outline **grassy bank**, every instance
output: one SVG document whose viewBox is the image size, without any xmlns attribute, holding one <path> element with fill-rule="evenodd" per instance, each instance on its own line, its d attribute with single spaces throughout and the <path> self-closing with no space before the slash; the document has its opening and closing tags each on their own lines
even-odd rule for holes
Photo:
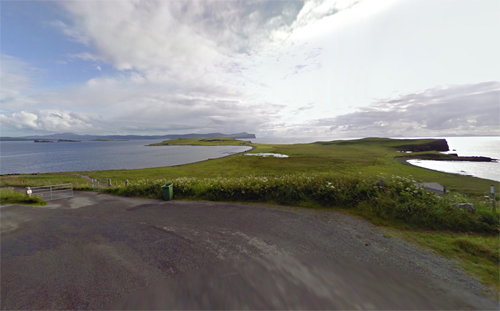
<svg viewBox="0 0 500 311">
<path fill-rule="evenodd" d="M 46 205 L 45 201 L 39 198 L 35 197 L 28 197 L 23 193 L 17 192 L 12 188 L 8 187 L 0 188 L 0 204 L 15 204 L 34 205 L 41 206 Z"/>
<path fill-rule="evenodd" d="M 476 212 L 472 213 L 455 207 L 454 204 L 471 200 L 456 194 L 441 197 L 417 187 L 417 182 L 411 178 L 395 176 L 379 175 L 375 178 L 368 178 L 357 175 L 341 175 L 340 174 L 308 174 L 273 177 L 207 178 L 181 178 L 170 180 L 174 185 L 175 199 L 252 202 L 268 202 L 296 206 L 321 207 L 339 207 L 364 213 L 368 217 L 373 217 L 397 223 L 403 223 L 411 228 L 423 228 L 435 230 L 449 230 L 458 232 L 499 233 L 499 215 L 490 208 L 486 202 L 476 201 Z M 128 186 L 111 187 L 101 190 L 106 193 L 126 196 L 162 198 L 162 186 L 166 180 L 147 181 L 142 180 Z"/>
<path fill-rule="evenodd" d="M 400 232 L 405 239 L 415 242 L 431 249 L 436 253 L 459 262 L 463 269 L 470 275 L 477 278 L 484 284 L 486 284 L 494 288 L 497 294 L 493 295 L 493 298 L 499 299 L 500 284 L 499 263 L 500 265 L 499 242 L 498 235 L 483 235 L 467 233 L 440 232 L 424 231 L 419 230 L 417 231 L 404 230 Z"/>
</svg>

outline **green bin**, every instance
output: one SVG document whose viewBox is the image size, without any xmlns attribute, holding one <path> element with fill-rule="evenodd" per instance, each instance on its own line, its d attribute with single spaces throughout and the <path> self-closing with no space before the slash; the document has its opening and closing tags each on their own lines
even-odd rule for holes
<svg viewBox="0 0 500 311">
<path fill-rule="evenodd" d="M 171 183 L 169 183 L 162 186 L 161 186 L 163 190 L 163 197 L 165 201 L 167 201 L 172 200 L 173 196 L 173 184 Z"/>
</svg>

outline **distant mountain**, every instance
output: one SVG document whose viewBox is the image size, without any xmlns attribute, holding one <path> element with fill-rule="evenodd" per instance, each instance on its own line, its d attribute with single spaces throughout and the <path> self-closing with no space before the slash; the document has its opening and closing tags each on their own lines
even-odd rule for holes
<svg viewBox="0 0 500 311">
<path fill-rule="evenodd" d="M 218 133 L 200 134 L 181 134 L 159 135 L 147 135 L 143 136 L 137 135 L 82 135 L 71 133 L 62 133 L 49 135 L 39 136 L 9 137 L 9 140 L 25 140 L 44 139 L 57 140 L 61 139 L 66 140 L 94 140 L 98 139 L 113 140 L 126 140 L 149 139 L 159 139 L 163 140 L 179 138 L 247 138 L 256 138 L 255 134 L 251 134 L 244 132 L 243 133 L 229 134 Z"/>
<path fill-rule="evenodd" d="M 32 141 L 33 139 L 24 138 L 20 137 L 0 137 L 0 141 Z"/>
</svg>

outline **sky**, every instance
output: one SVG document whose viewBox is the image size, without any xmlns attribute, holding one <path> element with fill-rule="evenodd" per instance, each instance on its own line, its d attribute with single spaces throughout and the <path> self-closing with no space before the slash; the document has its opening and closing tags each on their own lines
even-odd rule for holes
<svg viewBox="0 0 500 311">
<path fill-rule="evenodd" d="M 500 135 L 500 0 L 307 0 L 303 1 L 203 0 L 109 0 L 15 1 L 1 0 L 0 5 L 0 108 L 1 136 L 39 135 L 68 132 L 83 134 L 161 135 L 195 133 L 254 133 L 259 137 L 365 137 L 475 135 Z"/>
</svg>

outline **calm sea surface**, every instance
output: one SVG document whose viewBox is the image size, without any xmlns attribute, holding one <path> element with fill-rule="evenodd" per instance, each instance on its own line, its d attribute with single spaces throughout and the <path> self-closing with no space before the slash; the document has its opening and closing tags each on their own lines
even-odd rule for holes
<svg viewBox="0 0 500 311">
<path fill-rule="evenodd" d="M 249 147 L 227 146 L 169 146 L 147 147 L 147 144 L 158 142 L 158 140 L 134 140 L 130 141 L 117 141 L 107 142 L 85 141 L 72 143 L 0 142 L 0 174 L 97 170 L 149 168 L 185 164 L 225 156 L 232 153 L 241 152 Z M 500 181 L 500 163 L 417 160 L 410 160 L 411 164 L 425 168 L 446 172 L 473 176 Z M 484 156 L 500 159 L 500 137 L 425 137 L 429 138 L 446 138 L 452 153 L 456 153 L 460 156 Z M 348 140 L 357 138 L 315 137 L 303 137 L 299 138 L 266 138 L 250 139 L 255 143 L 284 144 L 307 143 L 318 141 Z"/>
<path fill-rule="evenodd" d="M 226 156 L 230 154 L 247 150 L 250 147 L 229 146 L 144 146 L 148 144 L 159 142 L 158 140 L 133 140 L 129 141 L 91 141 L 56 143 L 12 142 L 6 141 L 0 142 L 0 174 L 23 173 L 79 171 L 96 170 L 149 168 L 185 164 Z"/>
</svg>

